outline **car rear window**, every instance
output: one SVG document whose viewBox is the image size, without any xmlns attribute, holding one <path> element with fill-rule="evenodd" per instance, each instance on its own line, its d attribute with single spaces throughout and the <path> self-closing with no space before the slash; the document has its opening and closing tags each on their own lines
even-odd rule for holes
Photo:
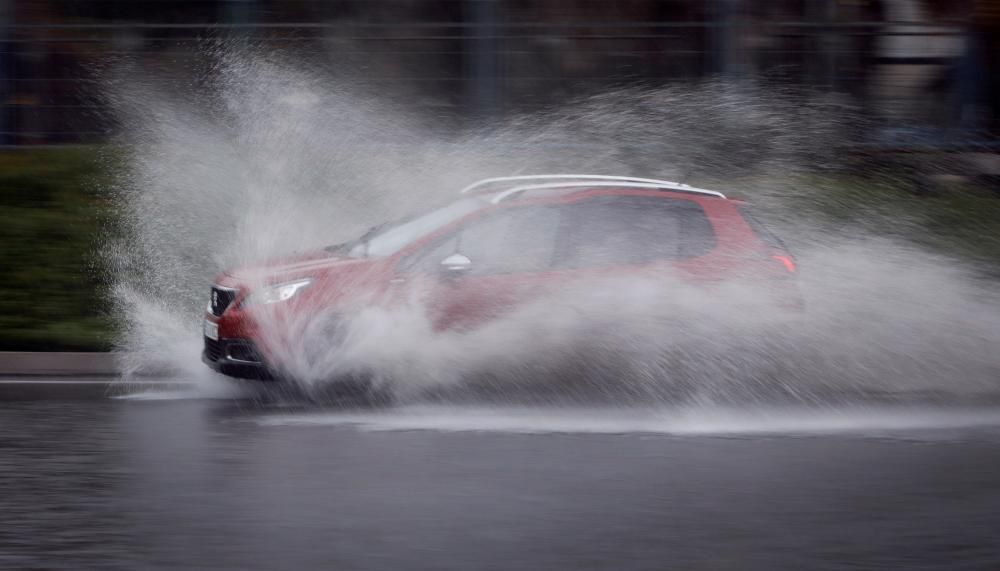
<svg viewBox="0 0 1000 571">
<path fill-rule="evenodd" d="M 556 262 L 556 267 L 575 268 L 598 265 L 619 265 L 642 264 L 662 260 L 676 260 L 704 255 L 715 247 L 716 240 L 711 224 L 702 207 L 695 201 L 651 196 L 607 196 L 587 200 L 564 207 L 564 230 Z"/>
<path fill-rule="evenodd" d="M 782 240 L 775 235 L 751 213 L 749 208 L 745 205 L 739 205 L 738 208 L 741 214 L 747 223 L 751 228 L 766 245 L 777 249 L 788 250 Z"/>
</svg>

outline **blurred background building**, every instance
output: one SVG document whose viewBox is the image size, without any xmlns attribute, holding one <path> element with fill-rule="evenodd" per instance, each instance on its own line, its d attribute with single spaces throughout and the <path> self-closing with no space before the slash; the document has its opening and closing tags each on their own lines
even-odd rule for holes
<svg viewBox="0 0 1000 571">
<path fill-rule="evenodd" d="M 1000 0 L 140 0 L 0 0 L 0 143 L 7 146 L 77 144 L 99 141 L 108 133 L 93 88 L 95 70 L 115 56 L 134 57 L 164 73 L 189 74 L 188 61 L 202 50 L 206 39 L 235 36 L 328 60 L 363 65 L 369 81 L 404 84 L 420 93 L 419 103 L 472 120 L 526 110 L 611 86 L 661 84 L 708 77 L 761 78 L 851 95 L 886 126 L 877 137 L 936 143 L 980 137 L 996 129 L 1000 112 L 1000 90 L 997 77 Z"/>
</svg>

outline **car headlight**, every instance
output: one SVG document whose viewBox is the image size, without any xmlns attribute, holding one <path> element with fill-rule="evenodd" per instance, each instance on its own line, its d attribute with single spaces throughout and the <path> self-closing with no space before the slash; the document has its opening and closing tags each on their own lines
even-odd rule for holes
<svg viewBox="0 0 1000 571">
<path fill-rule="evenodd" d="M 294 297 L 311 284 L 313 280 L 309 278 L 289 282 L 272 285 L 251 293 L 244 301 L 241 305 L 244 306 L 258 304 L 271 304 L 286 301 Z"/>
</svg>

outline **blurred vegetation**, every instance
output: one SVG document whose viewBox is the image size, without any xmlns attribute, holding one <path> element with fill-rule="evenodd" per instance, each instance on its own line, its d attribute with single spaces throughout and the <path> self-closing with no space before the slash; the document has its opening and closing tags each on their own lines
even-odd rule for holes
<svg viewBox="0 0 1000 571">
<path fill-rule="evenodd" d="M 6 270 L 0 283 L 0 350 L 104 350 L 110 348 L 116 326 L 109 312 L 107 275 L 101 268 L 100 239 L 117 228 L 110 189 L 109 153 L 101 147 L 65 149 L 16 150 L 0 154 L 0 266 Z M 995 192 L 959 183 L 922 190 L 903 181 L 844 174 L 833 176 L 827 174 L 803 177 L 800 193 L 782 200 L 782 210 L 803 214 L 802 219 L 835 231 L 868 230 L 877 235 L 894 234 L 935 250 L 964 257 L 1000 277 L 1000 197 Z"/>
<path fill-rule="evenodd" d="M 16 150 L 0 154 L 0 266 L 5 269 L 0 284 L 0 350 L 102 350 L 110 347 L 113 325 L 107 311 L 106 290 L 98 261 L 98 240 L 103 230 L 112 222 L 105 175 L 99 155 L 93 148 Z"/>
<path fill-rule="evenodd" d="M 971 264 L 983 274 L 995 277 L 1000 276 L 1000 194 L 995 180 L 972 180 L 893 177 L 886 175 L 886 170 L 872 171 L 880 174 L 873 176 L 862 169 L 857 174 L 815 175 L 803 177 L 800 191 L 785 201 L 783 206 L 819 228 L 815 234 L 822 236 L 837 232 L 843 235 L 859 234 L 899 238 L 944 255 L 956 256 Z"/>
</svg>

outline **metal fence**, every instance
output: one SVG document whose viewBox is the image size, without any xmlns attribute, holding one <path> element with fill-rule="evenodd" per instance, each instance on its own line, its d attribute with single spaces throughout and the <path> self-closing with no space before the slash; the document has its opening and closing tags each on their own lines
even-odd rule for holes
<svg viewBox="0 0 1000 571">
<path fill-rule="evenodd" d="M 473 119 L 523 111 L 614 86 L 663 84 L 715 76 L 736 80 L 763 76 L 851 95 L 892 130 L 916 133 L 968 132 L 989 123 L 991 100 L 983 94 L 990 64 L 976 48 L 973 24 L 961 18 L 890 20 L 891 14 L 861 10 L 868 2 L 729 0 L 634 1 L 623 3 L 456 0 L 333 2 L 243 0 L 179 2 L 95 0 L 75 2 L 0 1 L 0 145 L 45 145 L 90 143 L 102 140 L 110 130 L 97 97 L 93 71 L 115 57 L 130 57 L 160 74 L 186 76 L 204 48 L 206 40 L 235 36 L 256 44 L 365 67 L 367 81 L 404 86 L 421 94 L 420 104 L 446 109 L 452 116 Z"/>
</svg>

